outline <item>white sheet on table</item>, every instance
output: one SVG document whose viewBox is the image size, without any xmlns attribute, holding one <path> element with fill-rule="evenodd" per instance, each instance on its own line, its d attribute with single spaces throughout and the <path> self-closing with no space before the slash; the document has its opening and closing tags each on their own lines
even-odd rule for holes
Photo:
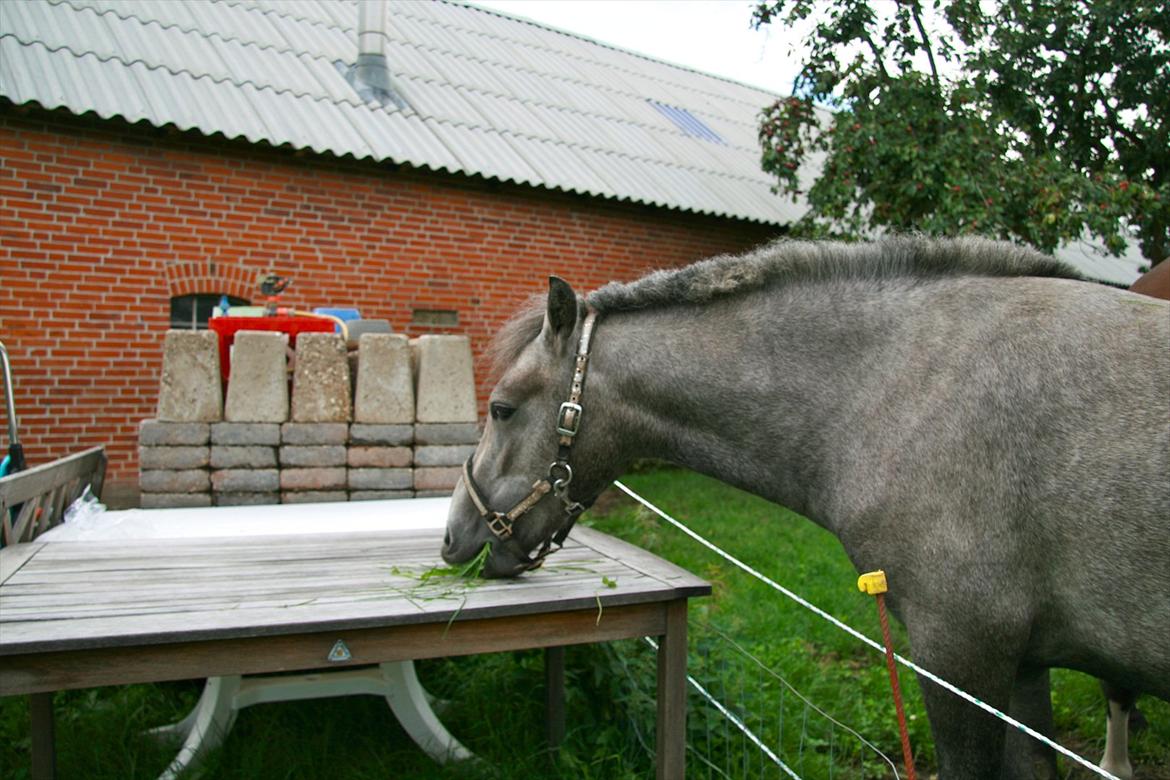
<svg viewBox="0 0 1170 780">
<path fill-rule="evenodd" d="M 184 538 L 363 532 L 393 529 L 397 530 L 440 529 L 445 527 L 450 497 L 301 504 L 281 504 L 250 506 L 120 510 L 91 513 L 80 523 L 63 523 L 39 536 L 36 540 L 45 542 L 166 538 Z"/>
</svg>

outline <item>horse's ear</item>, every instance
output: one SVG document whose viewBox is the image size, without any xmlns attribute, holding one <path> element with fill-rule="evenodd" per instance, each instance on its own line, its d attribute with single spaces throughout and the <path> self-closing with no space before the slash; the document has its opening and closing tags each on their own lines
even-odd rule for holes
<svg viewBox="0 0 1170 780">
<path fill-rule="evenodd" d="M 549 289 L 546 319 L 546 327 L 551 335 L 564 338 L 571 334 L 576 324 L 578 309 L 577 296 L 569 284 L 558 277 L 549 276 Z"/>
</svg>

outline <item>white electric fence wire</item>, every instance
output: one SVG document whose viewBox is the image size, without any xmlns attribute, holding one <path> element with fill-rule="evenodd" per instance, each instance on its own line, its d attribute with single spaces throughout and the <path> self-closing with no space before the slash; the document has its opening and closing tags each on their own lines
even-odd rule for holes
<svg viewBox="0 0 1170 780">
<path fill-rule="evenodd" d="M 795 780 L 803 780 L 781 759 L 739 718 L 708 692 L 695 678 L 688 674 L 687 679 L 691 686 L 754 744 L 785 773 Z M 645 641 L 657 651 L 658 645 L 651 637 L 644 637 Z"/>
<path fill-rule="evenodd" d="M 612 483 L 643 506 L 732 564 L 863 642 L 884 654 L 885 650 L 882 644 L 868 637 L 819 608 L 723 550 L 666 513 L 619 481 Z M 900 655 L 895 653 L 895 657 L 899 663 L 963 699 L 1011 725 L 1026 734 L 1050 747 L 1071 760 L 1100 776 L 1112 780 L 1120 779 L 1052 740 Z"/>
<path fill-rule="evenodd" d="M 754 662 L 759 668 L 776 679 L 801 700 L 804 704 L 836 726 L 852 735 L 884 760 L 890 767 L 895 778 L 900 777 L 895 763 L 879 749 L 865 738 L 858 732 L 836 719 L 820 708 L 784 678 L 761 661 L 753 654 L 724 632 L 714 626 L 707 624 L 706 628 L 713 632 L 734 648 L 742 655 Z"/>
<path fill-rule="evenodd" d="M 705 765 L 708 769 L 729 780 L 738 780 L 714 764 L 705 756 L 697 750 L 688 741 L 687 749 L 691 751 L 695 757 Z"/>
</svg>

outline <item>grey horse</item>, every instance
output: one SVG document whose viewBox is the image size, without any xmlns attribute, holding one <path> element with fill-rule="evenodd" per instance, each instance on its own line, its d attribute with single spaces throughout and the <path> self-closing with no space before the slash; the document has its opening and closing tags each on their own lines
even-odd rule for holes
<svg viewBox="0 0 1170 780">
<path fill-rule="evenodd" d="M 548 297 L 507 323 L 495 343 L 500 371 L 483 437 L 453 496 L 442 556 L 451 563 L 466 561 L 489 542 L 488 576 L 513 576 L 537 565 L 584 507 L 638 458 L 668 459 L 793 509 L 836 534 L 857 570 L 885 569 L 890 580 L 889 607 L 907 628 L 916 662 L 1043 732 L 1052 730 L 1047 669 L 1058 666 L 1088 672 L 1118 691 L 1170 697 L 1170 485 L 1170 354 L 1149 344 L 1170 344 L 1170 304 L 1083 281 L 1047 256 L 1003 242 L 901 237 L 870 244 L 779 242 L 741 256 L 723 256 L 599 289 L 583 299 L 554 277 Z M 922 684 L 942 778 L 1029 776 L 1034 768 L 1027 744 L 1007 740 L 1002 723 L 923 679 Z"/>
</svg>

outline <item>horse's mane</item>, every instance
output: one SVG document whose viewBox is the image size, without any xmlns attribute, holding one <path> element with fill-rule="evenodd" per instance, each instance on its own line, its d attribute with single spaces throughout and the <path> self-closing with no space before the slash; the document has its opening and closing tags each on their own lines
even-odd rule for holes
<svg viewBox="0 0 1170 780">
<path fill-rule="evenodd" d="M 587 302 L 601 313 L 683 304 L 701 304 L 708 301 L 777 284 L 854 279 L 877 281 L 885 279 L 924 279 L 942 276 L 1043 276 L 1081 279 L 1071 267 L 1038 251 L 1004 242 L 972 237 L 956 239 L 933 239 L 915 236 L 901 236 L 870 243 L 815 242 L 782 239 L 740 255 L 721 255 L 677 269 L 655 271 L 631 283 L 610 283 L 588 295 Z"/>
<path fill-rule="evenodd" d="M 506 368 L 515 363 L 523 349 L 534 340 L 540 332 L 547 307 L 547 294 L 534 294 L 525 303 L 498 331 L 491 344 L 489 352 L 493 369 L 493 376 L 498 378 Z"/>
<path fill-rule="evenodd" d="M 782 239 L 739 255 L 721 255 L 676 269 L 658 270 L 630 283 L 612 282 L 588 294 L 580 303 L 581 310 L 586 302 L 601 314 L 681 304 L 700 304 L 719 298 L 779 284 L 841 280 L 928 279 L 943 276 L 1040 276 L 1078 279 L 1083 278 L 1065 263 L 1032 249 L 1005 242 L 972 237 L 953 239 L 934 239 L 917 236 L 897 236 L 870 243 L 817 242 Z M 517 359 L 520 353 L 539 333 L 546 306 L 546 295 L 535 295 L 505 324 L 492 344 L 492 358 L 497 374 Z"/>
</svg>

